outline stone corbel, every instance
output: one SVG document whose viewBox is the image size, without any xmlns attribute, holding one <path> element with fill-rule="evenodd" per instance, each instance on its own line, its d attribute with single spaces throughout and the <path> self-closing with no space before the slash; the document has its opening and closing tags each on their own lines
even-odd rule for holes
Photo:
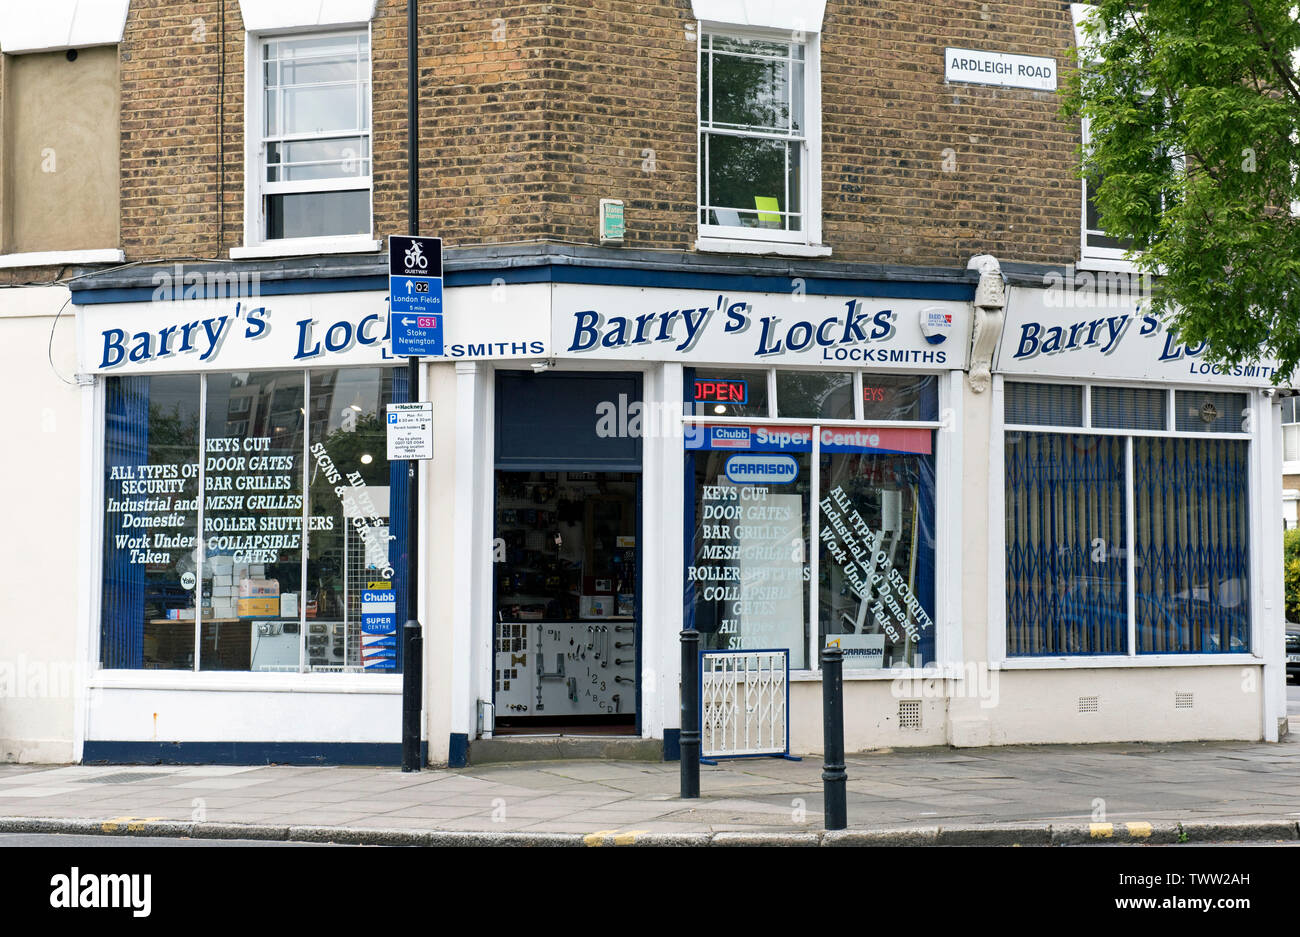
<svg viewBox="0 0 1300 937">
<path fill-rule="evenodd" d="M 974 393 L 983 393 L 991 384 L 991 362 L 1003 328 L 1006 296 L 1004 280 L 997 259 L 991 255 L 977 255 L 968 262 L 968 269 L 979 270 L 980 276 L 974 299 L 974 322 L 968 379 L 969 386 Z"/>
</svg>

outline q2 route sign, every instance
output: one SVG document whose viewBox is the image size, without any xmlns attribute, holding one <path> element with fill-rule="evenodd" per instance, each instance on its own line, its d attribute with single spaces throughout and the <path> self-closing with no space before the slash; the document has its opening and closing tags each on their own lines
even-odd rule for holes
<svg viewBox="0 0 1300 937">
<path fill-rule="evenodd" d="M 389 236 L 389 281 L 390 319 L 393 355 L 400 357 L 423 356 L 441 356 L 443 352 L 443 290 L 441 238 L 405 236 Z"/>
<path fill-rule="evenodd" d="M 432 414 L 433 406 L 431 402 L 389 403 L 386 410 L 387 446 L 387 457 L 390 461 L 399 460 L 429 460 L 433 458 L 433 423 Z"/>
</svg>

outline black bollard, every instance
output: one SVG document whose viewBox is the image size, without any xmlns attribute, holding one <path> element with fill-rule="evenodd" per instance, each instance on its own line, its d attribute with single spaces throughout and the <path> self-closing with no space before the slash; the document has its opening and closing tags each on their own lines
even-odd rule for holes
<svg viewBox="0 0 1300 937">
<path fill-rule="evenodd" d="M 822 776 L 824 791 L 824 817 L 826 830 L 844 830 L 847 824 L 846 789 L 847 776 L 845 771 L 842 651 L 839 647 L 829 647 L 822 651 L 823 720 L 824 726 L 824 768 Z"/>
<path fill-rule="evenodd" d="M 422 706 L 422 630 L 418 620 L 407 620 L 403 629 L 403 666 L 402 737 L 402 772 L 421 771 L 420 744 L 420 725 Z"/>
<path fill-rule="evenodd" d="M 693 629 L 680 631 L 681 645 L 681 705 L 680 728 L 680 797 L 684 799 L 700 798 L 700 707 L 698 667 L 699 632 Z"/>
</svg>

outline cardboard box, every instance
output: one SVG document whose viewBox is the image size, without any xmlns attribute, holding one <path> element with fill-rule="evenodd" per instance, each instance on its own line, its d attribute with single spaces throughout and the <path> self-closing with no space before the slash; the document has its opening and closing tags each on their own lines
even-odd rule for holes
<svg viewBox="0 0 1300 937">
<path fill-rule="evenodd" d="M 259 597 L 278 597 L 280 593 L 279 581 L 260 578 L 241 578 L 238 595 L 242 598 Z"/>
<path fill-rule="evenodd" d="M 241 597 L 237 600 L 237 618 L 274 618 L 279 617 L 279 611 L 280 601 L 278 596 L 269 596 Z"/>
</svg>

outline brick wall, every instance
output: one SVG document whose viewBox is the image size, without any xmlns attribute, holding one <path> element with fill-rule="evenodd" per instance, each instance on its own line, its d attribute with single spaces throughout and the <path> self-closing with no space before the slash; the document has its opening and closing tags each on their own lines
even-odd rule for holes
<svg viewBox="0 0 1300 937">
<path fill-rule="evenodd" d="M 483 6 L 471 0 L 422 0 L 422 227 L 460 245 L 543 239 L 595 245 L 598 199 L 624 198 L 631 247 L 690 250 L 696 237 L 696 45 L 690 0 L 560 0 Z M 971 85 L 944 85 L 944 45 L 1051 56 L 1064 65 L 1073 34 L 1067 4 L 1053 0 L 957 0 L 945 6 L 922 0 L 828 0 L 822 54 L 824 239 L 839 260 L 961 265 L 974 253 L 991 252 L 1003 259 L 1063 263 L 1078 258 L 1079 184 L 1073 173 L 1079 126 L 1058 116 L 1059 98 L 1049 93 Z M 237 0 L 134 0 L 120 52 L 123 109 L 121 114 L 122 246 L 129 260 L 222 258 L 243 242 L 245 38 Z M 383 234 L 406 231 L 406 6 L 404 0 L 379 0 L 373 31 L 374 231 Z M 13 271 L 5 283 L 49 279 L 51 271 Z"/>
</svg>

